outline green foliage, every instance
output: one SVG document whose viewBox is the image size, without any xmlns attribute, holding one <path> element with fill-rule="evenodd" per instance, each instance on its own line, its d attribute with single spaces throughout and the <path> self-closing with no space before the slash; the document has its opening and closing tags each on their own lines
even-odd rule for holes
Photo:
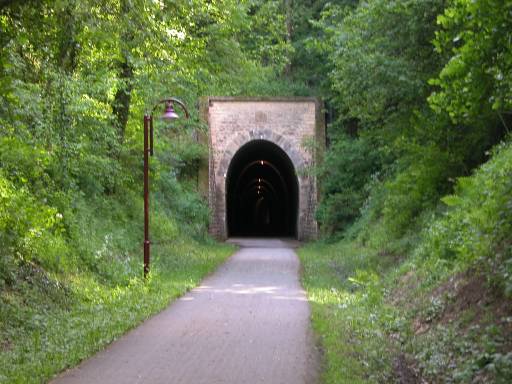
<svg viewBox="0 0 512 384">
<path fill-rule="evenodd" d="M 6 245 L 2 251 L 2 277 L 12 282 L 11 274 L 21 260 L 33 262 L 51 271 L 88 270 L 116 282 L 125 281 L 135 272 L 129 255 L 137 247 L 135 240 L 141 213 L 141 158 L 142 134 L 141 119 L 145 111 L 170 91 L 191 105 L 199 94 L 279 94 L 285 82 L 272 83 L 284 65 L 289 45 L 283 33 L 284 21 L 271 21 L 271 16 L 281 9 L 278 3 L 239 4 L 236 0 L 213 3 L 200 0 L 183 3 L 110 0 L 101 4 L 95 1 L 70 1 L 26 3 L 10 2 L 0 8 L 1 47 L 0 60 L 2 79 L 0 89 L 0 160 L 3 196 L 1 235 Z M 152 188 L 155 198 L 155 217 L 162 235 L 204 237 L 208 214 L 206 205 L 196 191 L 197 168 L 206 161 L 206 147 L 195 140 L 193 134 L 203 128 L 194 109 L 189 107 L 192 115 L 189 124 L 177 124 L 175 131 L 156 125 L 156 156 L 152 158 Z M 125 264 L 126 273 L 116 273 L 113 258 Z M 243 36 L 259 35 L 262 40 L 248 42 Z M 306 92 L 290 85 L 288 93 Z M 266 67 L 259 64 L 270 59 Z"/>
<path fill-rule="evenodd" d="M 441 152 L 438 148 L 433 146 L 417 148 L 411 151 L 414 155 L 413 159 L 405 157 L 401 158 L 398 168 L 402 162 L 406 168 L 397 170 L 397 175 L 384 183 L 383 188 L 386 196 L 382 200 L 381 215 L 382 225 L 385 229 L 389 238 L 401 238 L 422 212 L 433 209 L 442 195 L 446 193 L 450 186 L 447 182 L 457 171 L 456 165 L 450 158 L 449 154 Z"/>
<path fill-rule="evenodd" d="M 319 173 L 324 192 L 318 214 L 319 222 L 345 240 L 333 245 L 314 244 L 299 251 L 305 268 L 303 280 L 312 304 L 313 325 L 325 352 L 325 382 L 398 382 L 409 376 L 416 381 L 466 383 L 490 382 L 503 383 L 511 381 L 510 299 L 512 292 L 512 254 L 510 245 L 512 180 L 510 139 L 506 137 L 511 125 L 511 50 L 509 34 L 512 4 L 508 1 L 385 1 L 375 0 L 352 7 L 345 3 L 325 5 L 320 21 L 313 23 L 322 33 L 309 41 L 309 48 L 328 57 L 327 64 L 318 70 L 327 72 L 331 107 L 328 113 L 335 118 L 328 134 L 336 139 L 343 130 L 352 138 L 337 141 L 328 149 L 324 169 Z"/>
<path fill-rule="evenodd" d="M 322 192 L 323 198 L 320 203 L 317 212 L 317 218 L 324 233 L 331 235 L 344 229 L 354 221 L 359 215 L 359 211 L 367 197 L 367 192 L 364 188 L 371 176 L 377 171 L 379 162 L 379 155 L 377 151 L 373 151 L 371 142 L 362 138 L 351 138 L 345 135 L 340 135 L 327 152 L 323 163 L 320 168 L 318 178 L 322 185 Z"/>
<path fill-rule="evenodd" d="M 251 15 L 248 2 L 195 0 L 186 2 L 109 0 L 66 1 L 2 2 L 0 12 L 0 204 L 0 382 L 40 382 L 93 353 L 191 287 L 223 260 L 230 250 L 214 246 L 207 236 L 208 208 L 205 199 L 198 194 L 197 167 L 208 159 L 206 147 L 197 141 L 195 133 L 205 128 L 193 106 L 199 96 L 215 94 L 234 95 L 308 94 L 304 87 L 278 79 L 292 47 L 283 34 L 284 22 L 271 20 L 280 3 L 254 2 L 260 10 Z M 151 237 L 155 259 L 149 284 L 141 283 L 142 193 L 142 116 L 166 95 L 182 98 L 189 107 L 191 120 L 168 127 L 155 124 L 155 155 L 151 159 Z M 253 41 L 246 36 L 262 37 Z"/>
<path fill-rule="evenodd" d="M 460 140 L 462 133 L 452 131 L 441 117 L 434 116 L 425 108 L 429 87 L 427 81 L 439 67 L 439 62 L 432 52 L 436 16 L 443 6 L 441 1 L 426 1 L 409 0 L 396 2 L 376 1 L 361 4 L 352 10 L 345 5 L 330 5 L 324 10 L 321 25 L 329 43 L 324 45 L 333 67 L 329 77 L 333 94 L 331 102 L 336 106 L 338 124 L 334 124 L 331 129 L 343 130 L 357 138 L 353 143 L 364 143 L 363 146 L 340 147 L 335 145 L 328 149 L 326 158 L 330 174 L 323 180 L 325 197 L 320 209 L 319 219 L 335 231 L 345 228 L 359 217 L 362 206 L 371 218 L 367 221 L 384 220 L 385 237 L 402 235 L 423 209 L 432 207 L 444 190 L 447 177 L 457 173 L 449 170 L 460 156 L 452 143 Z M 356 164 L 350 164 L 351 153 L 358 151 Z M 341 159 L 347 156 L 347 163 L 332 163 L 331 159 Z M 331 185 L 344 184 L 347 188 L 331 188 Z"/>
<path fill-rule="evenodd" d="M 3 172 L 12 180 L 17 183 L 28 187 L 35 191 L 46 187 L 45 183 L 50 183 L 47 173 L 48 167 L 51 159 L 48 153 L 42 148 L 35 147 L 23 142 L 19 137 L 0 137 L 0 162 Z"/>
<path fill-rule="evenodd" d="M 454 195 L 445 196 L 442 200 L 448 207 L 447 212 L 442 217 L 431 224 L 427 231 L 425 241 L 417 252 L 424 257 L 431 257 L 467 263 L 486 260 L 490 267 L 491 271 L 498 272 L 499 281 L 494 280 L 494 284 L 502 284 L 506 294 L 512 296 L 512 263 L 509 240 L 510 229 L 512 224 L 512 205 L 511 201 L 512 185 L 512 150 L 510 144 L 505 144 L 496 149 L 493 158 L 485 164 L 472 176 L 458 179 Z"/>
<path fill-rule="evenodd" d="M 429 101 L 435 109 L 446 111 L 455 120 L 473 120 L 483 113 L 494 111 L 498 113 L 510 113 L 512 109 L 512 45 L 508 37 L 512 26 L 512 1 L 476 1 L 452 0 L 437 20 L 442 29 L 436 32 L 435 45 L 437 52 L 450 58 L 437 77 L 431 80 L 431 84 L 438 86 L 439 90 L 431 94 Z"/>
<path fill-rule="evenodd" d="M 391 348 L 386 337 L 387 328 L 396 330 L 400 325 L 398 315 L 393 308 L 383 302 L 384 288 L 378 273 L 387 267 L 388 260 L 378 256 L 376 252 L 345 241 L 331 246 L 320 243 L 307 246 L 299 250 L 299 255 L 304 267 L 302 280 L 312 307 L 312 326 L 319 338 L 324 356 L 324 368 L 321 379 L 325 383 L 377 383 L 392 382 L 392 360 L 390 354 Z"/>
<path fill-rule="evenodd" d="M 277 73 L 281 73 L 289 61 L 289 56 L 294 51 L 287 38 L 287 33 L 285 20 L 286 16 L 283 9 L 282 1 L 272 1 L 250 0 L 248 3 L 248 12 L 251 16 L 250 23 L 247 27 L 248 30 L 243 38 L 242 43 L 248 50 L 253 58 L 260 61 L 264 65 L 273 68 Z"/>
<path fill-rule="evenodd" d="M 28 269 L 22 281 L 9 291 L 1 291 L 0 309 L 0 334 L 2 338 L 2 350 L 0 354 L 0 383 L 36 383 L 45 382 L 64 369 L 75 365 L 85 358 L 100 350 L 128 330 L 169 305 L 170 301 L 175 299 L 198 284 L 201 278 L 216 268 L 232 252 L 232 248 L 224 245 L 206 245 L 190 241 L 180 241 L 154 246 L 154 261 L 150 279 L 147 283 L 133 276 L 123 285 L 111 285 L 109 281 L 100 281 L 95 274 L 69 275 L 64 290 L 58 281 L 46 278 L 39 269 Z M 108 257 L 113 249 L 107 238 L 97 257 Z M 109 262 L 121 269 L 123 263 L 112 258 Z M 142 264 L 136 263 L 139 270 Z"/>
<path fill-rule="evenodd" d="M 325 348 L 326 382 L 393 382 L 393 355 L 403 350 L 416 361 L 416 370 L 430 381 L 467 382 L 477 379 L 510 382 L 510 353 L 504 347 L 502 323 L 488 318 L 468 333 L 461 332 L 472 313 L 461 313 L 461 321 L 435 326 L 424 336 L 413 332 L 413 322 L 440 323 L 451 301 L 431 292 L 454 276 L 474 267 L 508 301 L 512 292 L 512 253 L 510 245 L 512 152 L 508 143 L 488 152 L 512 126 L 512 61 L 510 38 L 512 5 L 509 1 L 423 0 L 323 1 L 177 1 L 73 1 L 5 2 L 0 8 L 0 281 L 0 382 L 40 381 L 87 356 L 185 290 L 216 265 L 229 252 L 205 246 L 208 208 L 197 192 L 197 169 L 206 159 L 206 147 L 195 139 L 203 127 L 192 107 L 189 123 L 155 127 L 155 156 L 151 158 L 152 189 L 152 239 L 157 258 L 149 284 L 140 283 L 142 115 L 164 96 L 178 96 L 192 106 L 198 95 L 325 95 L 331 122 L 328 134 L 332 142 L 318 175 L 323 195 L 317 216 L 325 234 L 347 238 L 337 245 L 314 245 L 301 251 L 305 274 L 303 279 L 312 301 L 314 326 Z M 489 159 L 493 158 L 471 176 L 471 171 Z"/>
<path fill-rule="evenodd" d="M 29 192 L 26 187 L 17 188 L 0 173 L 0 198 L 2 203 L 0 207 L 0 239 L 3 245 L 1 252 L 2 258 L 0 265 L 0 277 L 2 281 L 1 287 L 5 282 L 10 283 L 15 279 L 15 266 L 23 263 L 38 262 L 48 269 L 56 271 L 59 267 L 59 257 L 65 257 L 67 250 L 62 238 L 62 216 L 56 209 L 37 201 Z"/>
<path fill-rule="evenodd" d="M 508 115 L 474 114 L 458 122 L 447 108 L 432 102 L 435 93 L 427 104 L 427 97 L 433 90 L 432 85 L 450 87 L 456 93 L 461 87 L 456 78 L 444 76 L 443 72 L 455 61 L 460 60 L 461 52 L 457 48 L 449 49 L 450 33 L 466 28 L 470 30 L 479 23 L 478 18 L 461 16 L 462 9 L 485 13 L 482 28 L 502 21 L 480 3 L 456 2 L 459 12 L 449 7 L 445 12 L 443 1 L 402 0 L 361 3 L 353 9 L 344 4 L 326 6 L 320 24 L 328 41 L 319 44 L 329 56 L 332 67 L 329 77 L 333 94 L 331 101 L 336 109 L 338 123 L 332 125 L 331 130 L 344 130 L 351 135 L 373 145 L 360 149 L 359 162 L 367 165 L 379 153 L 379 161 L 370 169 L 375 176 L 372 180 L 364 169 L 358 170 L 362 178 L 354 182 L 352 168 L 331 162 L 355 150 L 334 145 L 327 152 L 327 164 L 332 168 L 321 181 L 325 185 L 323 201 L 318 214 L 319 220 L 335 231 L 344 229 L 362 213 L 362 218 L 350 232 L 362 232 L 362 239 L 372 237 L 370 233 L 376 232 L 383 242 L 402 237 L 409 231 L 414 231 L 425 212 L 433 209 L 442 195 L 451 192 L 453 178 L 464 175 L 487 159 L 485 152 L 502 139 L 509 126 Z M 485 54 L 488 62 L 501 62 L 496 66 L 508 66 L 507 56 L 495 53 L 504 48 L 502 38 L 498 34 L 505 22 L 491 34 L 496 41 L 485 40 L 499 50 Z M 466 101 L 478 111 L 491 110 L 492 100 L 483 97 Z M 330 188 L 351 180 L 352 189 Z M 444 13 L 439 19 L 445 29 L 436 32 L 438 15 Z M 440 80 L 429 83 L 429 79 L 440 72 Z M 475 65 L 481 62 L 468 56 L 467 61 Z M 471 82 L 476 91 L 481 81 Z M 432 43 L 435 36 L 437 51 Z M 330 135 L 335 137 L 339 134 L 334 131 Z M 507 94 L 503 87 L 501 95 Z"/>
<path fill-rule="evenodd" d="M 322 13 L 325 7 L 330 6 L 331 2 L 324 0 L 292 0 L 283 2 L 286 6 L 287 25 L 290 35 L 289 39 L 293 48 L 293 52 L 290 57 L 290 62 L 288 67 L 285 72 L 285 76 L 295 82 L 306 85 L 309 90 L 309 95 L 314 94 L 320 95 L 323 99 L 330 94 L 330 86 L 328 80 L 328 75 L 332 68 L 331 63 L 326 58 L 330 53 L 329 43 L 325 37 L 324 33 L 319 21 L 322 17 Z M 339 0 L 335 3 L 339 6 L 351 6 L 358 2 L 357 0 Z"/>
<path fill-rule="evenodd" d="M 473 381 L 480 382 L 507 383 L 512 376 L 512 355 L 508 353 L 502 353 L 498 351 L 502 346 L 502 335 L 495 325 L 482 326 L 477 324 L 472 326 L 463 338 L 457 330 L 462 324 L 452 325 L 447 326 L 439 325 L 427 336 L 415 341 L 417 344 L 414 349 L 421 368 L 425 377 L 431 377 L 443 382 L 464 383 Z"/>
<path fill-rule="evenodd" d="M 334 67 L 330 75 L 331 84 L 335 94 L 333 101 L 344 118 L 355 118 L 364 124 L 374 124 L 375 128 L 382 128 L 385 123 L 397 114 L 410 114 L 413 107 L 422 102 L 428 88 L 426 81 L 437 67 L 439 63 L 432 54 L 431 40 L 434 36 L 435 25 L 433 21 L 441 9 L 443 3 L 437 0 L 427 1 L 408 0 L 392 2 L 381 0 L 361 4 L 352 12 L 347 14 L 335 6 L 328 8 L 324 13 L 324 27 L 330 38 L 329 54 Z"/>
<path fill-rule="evenodd" d="M 446 207 L 442 215 L 430 215 L 414 229 L 420 233 L 401 259 L 389 252 L 407 235 L 388 234 L 385 242 L 375 241 L 379 234 L 367 233 L 369 245 L 361 246 L 360 237 L 327 246 L 321 243 L 310 245 L 299 251 L 304 267 L 303 281 L 312 305 L 312 321 L 326 355 L 324 382 L 396 382 L 401 375 L 400 366 L 404 365 L 420 380 L 457 383 L 476 382 L 506 383 L 511 379 L 510 326 L 510 301 L 512 293 L 510 232 L 512 224 L 512 147 L 509 142 L 493 150 L 492 158 L 472 175 L 458 179 L 454 193 L 441 198 Z M 384 199 L 383 217 L 388 233 L 402 222 L 412 221 L 407 215 L 413 210 L 423 211 L 428 208 L 415 205 L 423 203 L 415 188 L 432 193 L 442 193 L 428 188 L 440 184 L 429 179 L 439 177 L 433 162 L 439 156 L 427 157 L 414 170 L 402 171 L 385 190 L 393 191 L 399 203 L 413 202 L 411 206 L 403 205 L 404 213 L 396 206 L 386 213 L 392 198 Z M 407 196 L 399 195 L 404 190 L 410 190 Z M 427 196 L 425 201 L 429 205 L 433 198 Z M 441 175 L 446 168 L 440 167 Z"/>
</svg>

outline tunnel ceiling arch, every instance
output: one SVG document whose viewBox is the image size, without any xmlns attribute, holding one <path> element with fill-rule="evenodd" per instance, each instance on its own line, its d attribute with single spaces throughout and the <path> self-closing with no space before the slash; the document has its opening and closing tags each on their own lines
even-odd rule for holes
<svg viewBox="0 0 512 384">
<path fill-rule="evenodd" d="M 233 157 L 229 166 L 226 179 L 227 236 L 268 236 L 297 237 L 298 187 L 298 182 L 295 170 L 292 162 L 286 153 L 278 146 L 270 141 L 262 140 L 254 140 L 241 147 Z"/>
<path fill-rule="evenodd" d="M 325 126 L 322 103 L 317 98 L 258 98 L 206 97 L 201 100 L 200 111 L 202 118 L 208 125 L 209 163 L 199 174 L 199 182 L 208 197 L 211 215 L 209 229 L 210 233 L 219 239 L 235 236 L 253 235 L 258 236 L 274 235 L 295 237 L 300 240 L 316 238 L 318 230 L 314 215 L 318 198 L 316 179 L 309 170 L 319 162 L 325 143 Z M 305 141 L 316 145 L 304 145 Z"/>
</svg>

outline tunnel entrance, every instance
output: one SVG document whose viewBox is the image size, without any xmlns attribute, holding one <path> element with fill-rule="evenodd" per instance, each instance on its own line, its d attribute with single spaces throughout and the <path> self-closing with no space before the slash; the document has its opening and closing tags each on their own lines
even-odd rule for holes
<svg viewBox="0 0 512 384">
<path fill-rule="evenodd" d="M 226 192 L 228 236 L 270 236 L 297 237 L 298 187 L 298 183 L 293 164 L 287 154 L 278 146 L 269 141 L 263 140 L 255 140 L 246 144 L 239 149 L 231 160 L 226 177 Z"/>
</svg>

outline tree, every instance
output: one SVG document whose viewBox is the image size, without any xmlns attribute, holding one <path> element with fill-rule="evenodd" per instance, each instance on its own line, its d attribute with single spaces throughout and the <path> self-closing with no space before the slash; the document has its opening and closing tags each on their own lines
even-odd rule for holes
<svg viewBox="0 0 512 384">
<path fill-rule="evenodd" d="M 446 9 L 437 19 L 441 28 L 436 34 L 434 43 L 437 51 L 449 59 L 438 75 L 430 82 L 438 88 L 428 99 L 435 110 L 447 112 L 454 121 L 473 121 L 481 115 L 498 114 L 506 129 L 510 129 L 503 116 L 512 114 L 512 42 L 510 38 L 512 27 L 512 1 L 508 0 L 473 1 L 451 0 Z"/>
</svg>

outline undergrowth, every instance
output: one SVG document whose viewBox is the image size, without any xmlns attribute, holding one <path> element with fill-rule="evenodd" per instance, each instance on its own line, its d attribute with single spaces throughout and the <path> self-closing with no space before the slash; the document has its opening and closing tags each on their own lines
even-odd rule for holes
<svg viewBox="0 0 512 384">
<path fill-rule="evenodd" d="M 155 190 L 151 204 L 151 229 L 152 249 L 151 272 L 147 282 L 142 277 L 142 258 L 143 212 L 142 199 L 134 186 L 119 187 L 118 193 L 85 194 L 78 190 L 38 190 L 29 182 L 13 182 L 12 174 L 24 175 L 20 172 L 13 172 L 4 178 L 7 166 L 0 170 L 0 343 L 0 383 L 43 383 L 64 369 L 75 365 L 166 306 L 174 299 L 198 284 L 203 277 L 212 271 L 233 252 L 232 247 L 215 243 L 206 236 L 207 207 L 186 180 L 179 181 L 169 172 L 155 173 Z M 20 165 L 18 169 L 26 170 L 31 167 Z"/>
<path fill-rule="evenodd" d="M 512 217 L 512 147 L 509 143 L 497 146 L 491 159 L 470 176 L 457 179 L 454 193 L 443 198 L 440 206 L 426 211 L 409 223 L 410 229 L 397 236 L 385 226 L 387 222 L 368 210 L 340 242 L 333 243 L 319 242 L 305 246 L 298 252 L 304 266 L 303 280 L 312 308 L 312 322 L 324 355 L 323 383 L 508 383 L 512 381 L 512 316 L 511 281 L 512 249 L 509 236 Z M 387 212 L 385 217 L 390 218 L 394 213 Z"/>
<path fill-rule="evenodd" d="M 159 259 L 154 265 L 149 282 L 133 277 L 126 285 L 118 286 L 102 283 L 92 274 L 78 274 L 67 277 L 64 291 L 57 281 L 45 281 L 45 277 L 36 269 L 31 270 L 13 290 L 2 291 L 2 352 L 0 356 L 1 375 L 0 382 L 11 383 L 43 382 L 64 368 L 73 366 L 145 319 L 164 308 L 171 301 L 196 285 L 205 275 L 213 270 L 232 250 L 227 246 L 203 245 L 193 242 L 182 242 L 156 248 Z M 42 291 L 38 288 L 42 285 L 47 287 Z"/>
<path fill-rule="evenodd" d="M 154 260 L 149 280 L 145 282 L 140 276 L 140 271 L 122 283 L 115 283 L 90 272 L 78 272 L 64 276 L 58 274 L 50 275 L 35 264 L 28 263 L 22 267 L 15 284 L 1 291 L 0 332 L 2 340 L 0 358 L 0 383 L 42 383 L 65 368 L 74 366 L 144 320 L 166 307 L 171 301 L 197 285 L 202 278 L 216 268 L 232 251 L 231 247 L 212 243 L 201 243 L 190 239 L 178 238 L 171 242 L 153 246 Z M 141 263 L 132 260 L 133 266 L 141 270 Z M 130 257 L 141 259 L 140 251 Z M 122 267 L 122 263 L 116 262 L 117 267 Z"/>
</svg>

